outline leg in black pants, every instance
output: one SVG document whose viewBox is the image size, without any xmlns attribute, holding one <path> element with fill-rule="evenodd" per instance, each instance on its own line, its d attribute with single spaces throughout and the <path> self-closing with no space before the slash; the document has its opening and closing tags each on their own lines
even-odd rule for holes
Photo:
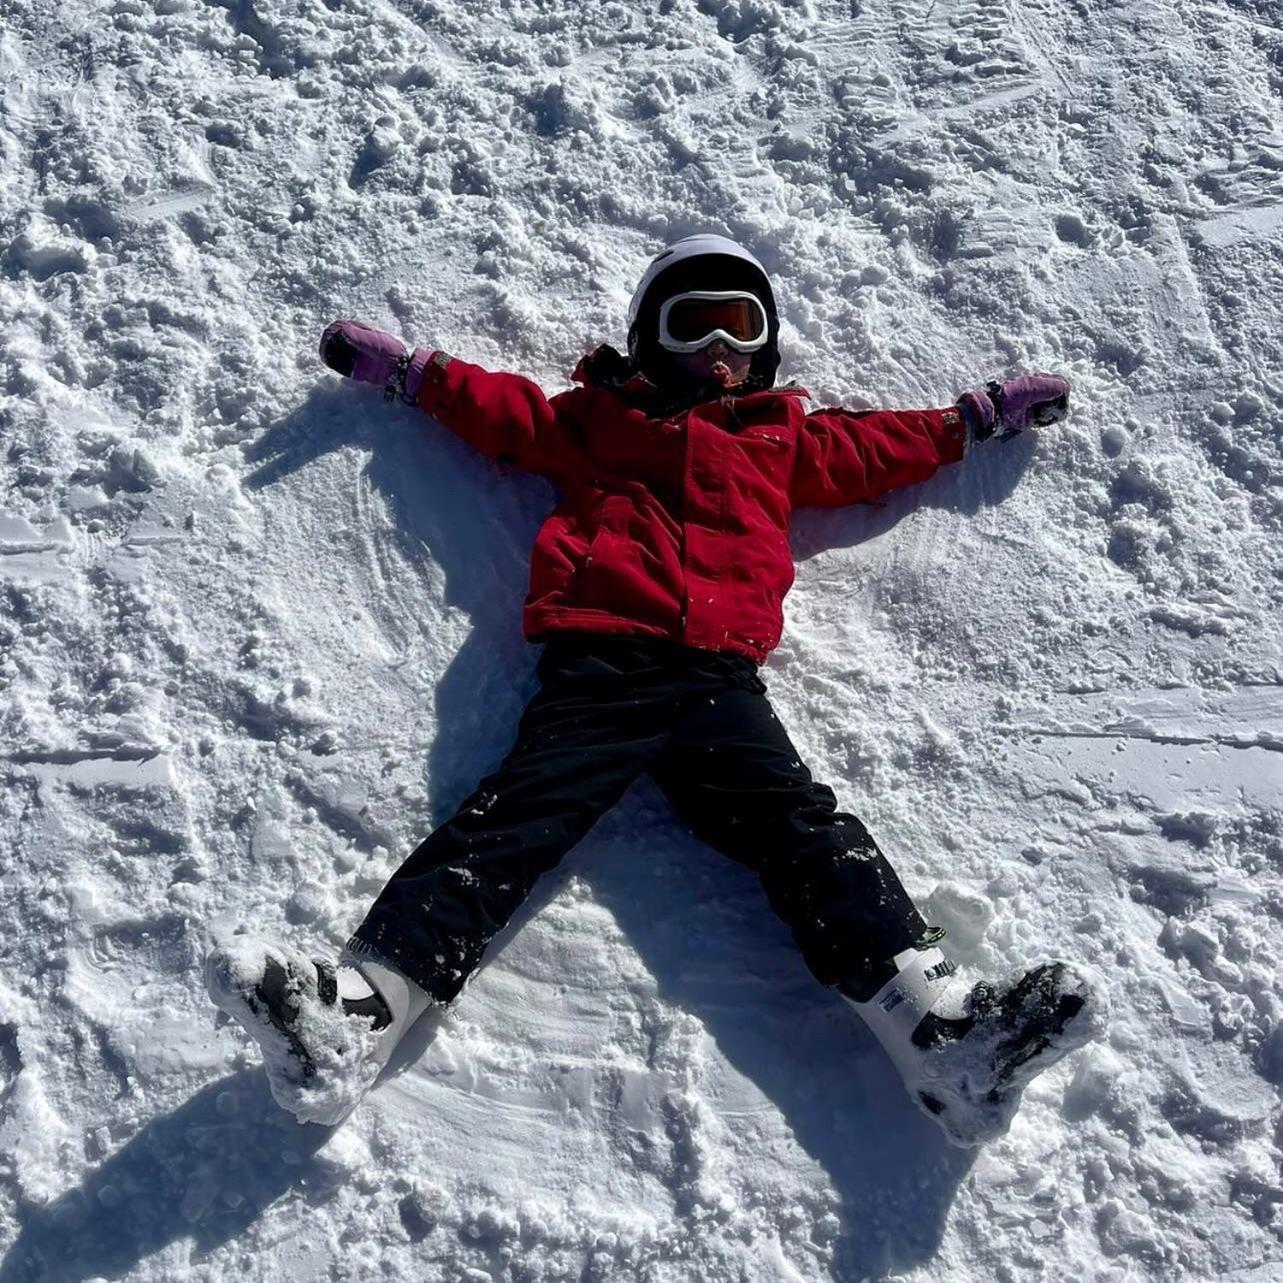
<svg viewBox="0 0 1283 1283">
<path fill-rule="evenodd" d="M 440 1002 L 450 1002 L 480 963 L 485 948 L 529 894 L 539 876 L 554 867 L 655 758 L 667 739 L 675 705 L 673 682 L 664 665 L 652 658 L 645 643 L 608 642 L 593 648 L 566 642 L 547 646 L 538 668 L 542 687 L 523 713 L 515 745 L 496 772 L 485 778 L 452 818 L 437 828 L 398 869 L 347 946 L 354 953 L 372 952 L 386 959 Z"/>
<path fill-rule="evenodd" d="M 759 873 L 772 908 L 790 927 L 810 969 L 824 985 L 842 984 L 843 990 L 860 1001 L 871 997 L 894 974 L 893 955 L 921 940 L 928 929 L 898 878 L 858 818 L 837 810 L 833 791 L 812 779 L 759 684 L 758 690 L 735 688 L 688 702 L 652 772 L 684 823 L 709 845 Z"/>
</svg>

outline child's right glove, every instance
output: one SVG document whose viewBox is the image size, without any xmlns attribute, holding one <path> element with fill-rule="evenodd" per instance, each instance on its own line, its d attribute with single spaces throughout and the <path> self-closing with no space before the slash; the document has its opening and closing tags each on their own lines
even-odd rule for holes
<svg viewBox="0 0 1283 1283">
<path fill-rule="evenodd" d="M 1047 426 L 1064 418 L 1068 411 L 1069 381 L 1061 376 L 1049 374 L 1020 375 L 1003 382 L 991 382 L 985 387 L 964 392 L 957 403 L 964 416 L 971 441 L 984 441 L 997 434 L 1000 440 L 1006 440 L 1032 425 Z"/>
<path fill-rule="evenodd" d="M 432 354 L 430 349 L 418 348 L 410 355 L 399 338 L 352 320 L 337 320 L 327 326 L 320 339 L 320 357 L 326 365 L 343 376 L 382 386 L 386 400 L 399 398 L 409 403 L 415 402 L 425 368 Z"/>
</svg>

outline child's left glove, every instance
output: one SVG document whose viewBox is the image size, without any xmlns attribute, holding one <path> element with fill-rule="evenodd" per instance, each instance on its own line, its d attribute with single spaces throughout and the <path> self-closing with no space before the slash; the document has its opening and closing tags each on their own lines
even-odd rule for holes
<svg viewBox="0 0 1283 1283">
<path fill-rule="evenodd" d="M 419 348 L 410 354 L 401 340 L 390 334 L 351 320 L 337 320 L 327 326 L 320 339 L 320 357 L 327 366 L 346 377 L 383 386 L 386 400 L 398 398 L 410 403 L 415 402 L 425 367 L 431 356 L 431 349 Z"/>
<path fill-rule="evenodd" d="M 1000 440 L 1006 440 L 1033 425 L 1046 426 L 1064 418 L 1068 411 L 1069 381 L 1061 376 L 1049 374 L 1020 375 L 1003 382 L 991 382 L 986 387 L 965 391 L 957 402 L 967 424 L 969 438 L 974 441 L 984 441 L 997 434 Z"/>
</svg>

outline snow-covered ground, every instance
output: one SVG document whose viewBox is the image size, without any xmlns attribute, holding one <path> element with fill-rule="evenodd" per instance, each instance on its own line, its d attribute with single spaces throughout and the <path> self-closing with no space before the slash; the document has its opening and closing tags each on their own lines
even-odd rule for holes
<svg viewBox="0 0 1283 1283">
<path fill-rule="evenodd" d="M 1283 1279 L 1283 925 L 1283 364 L 1283 6 L 1273 0 L 668 0 L 585 4 L 571 0 L 9 0 L 0 7 L 0 749 L 0 1280 L 828 1281 Z M 973 381 L 1031 367 L 1067 372 L 1077 387 L 1069 423 L 974 455 L 886 506 L 798 516 L 789 631 L 765 673 L 782 715 L 816 771 L 864 818 L 965 959 L 990 972 L 1054 954 L 1095 965 L 1115 995 L 1112 1034 L 1036 1084 L 1009 1136 L 972 1156 L 946 1147 L 843 1003 L 811 980 L 752 877 L 682 834 L 651 786 L 638 787 L 548 882 L 438 1030 L 424 1030 L 392 1079 L 338 1132 L 298 1127 L 272 1105 L 255 1056 L 234 1027 L 216 1028 L 198 973 L 209 940 L 238 926 L 338 945 L 395 864 L 503 753 L 534 677 L 519 625 L 529 542 L 552 497 L 545 482 L 501 473 L 429 421 L 329 375 L 314 356 L 323 323 L 351 315 L 556 387 L 595 340 L 620 341 L 631 285 L 665 239 L 707 227 L 744 240 L 774 272 L 785 319 L 785 370 L 825 404 L 944 405 Z"/>
</svg>

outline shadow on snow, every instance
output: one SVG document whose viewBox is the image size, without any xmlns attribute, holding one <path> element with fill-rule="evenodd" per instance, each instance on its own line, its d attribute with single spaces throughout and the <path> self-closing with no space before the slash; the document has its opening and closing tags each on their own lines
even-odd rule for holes
<svg viewBox="0 0 1283 1283">
<path fill-rule="evenodd" d="M 113 1156 L 86 1177 L 81 1186 L 27 1216 L 20 1235 L 0 1264 L 0 1283 L 75 1283 L 92 1278 L 124 1276 L 145 1258 L 180 1239 L 191 1237 L 196 1260 L 245 1231 L 266 1207 L 290 1190 L 298 1190 L 306 1200 L 321 1202 L 332 1186 L 326 1168 L 313 1157 L 331 1134 L 330 1129 L 301 1125 L 274 1104 L 261 1067 L 240 1071 L 205 1087 L 174 1111 L 151 1121 Z"/>
<path fill-rule="evenodd" d="M 889 1063 L 844 1004 L 813 981 L 753 876 L 686 835 L 665 813 L 658 791 L 643 783 L 578 849 L 569 864 L 587 878 L 644 959 L 662 998 L 696 1014 L 729 1063 L 771 1101 L 800 1145 L 827 1173 L 840 1200 L 842 1227 L 835 1245 L 834 1277 L 879 1276 L 929 1261 L 938 1247 L 950 1205 L 972 1161 L 913 1108 Z M 532 539 L 553 498 L 543 480 L 495 477 L 495 469 L 439 426 L 408 408 L 371 405 L 369 390 L 328 383 L 246 450 L 249 489 L 269 488 L 329 452 L 348 446 L 369 452 L 365 475 L 391 512 L 394 535 L 411 567 L 432 561 L 445 573 L 445 604 L 466 612 L 473 627 L 436 688 L 435 734 L 427 765 L 432 823 L 440 823 L 509 747 L 521 709 L 533 690 L 533 657 L 517 626 Z M 267 1206 L 290 1191 L 318 1203 L 341 1178 L 314 1157 L 332 1131 L 298 1124 L 274 1105 L 260 1068 L 211 1083 L 172 1113 L 154 1120 L 75 1189 L 29 1217 L 0 1267 L 0 1283 L 119 1276 L 174 1241 L 190 1236 L 198 1257 L 243 1233 Z M 800 515 L 794 529 L 794 550 L 802 558 L 881 535 L 915 507 L 939 507 L 969 514 L 998 501 L 1013 488 L 1032 454 L 1028 441 L 994 448 L 880 504 Z M 546 879 L 493 945 L 486 966 L 557 890 L 562 877 Z M 390 1068 L 403 1071 L 431 1040 L 416 1030 Z"/>
</svg>

